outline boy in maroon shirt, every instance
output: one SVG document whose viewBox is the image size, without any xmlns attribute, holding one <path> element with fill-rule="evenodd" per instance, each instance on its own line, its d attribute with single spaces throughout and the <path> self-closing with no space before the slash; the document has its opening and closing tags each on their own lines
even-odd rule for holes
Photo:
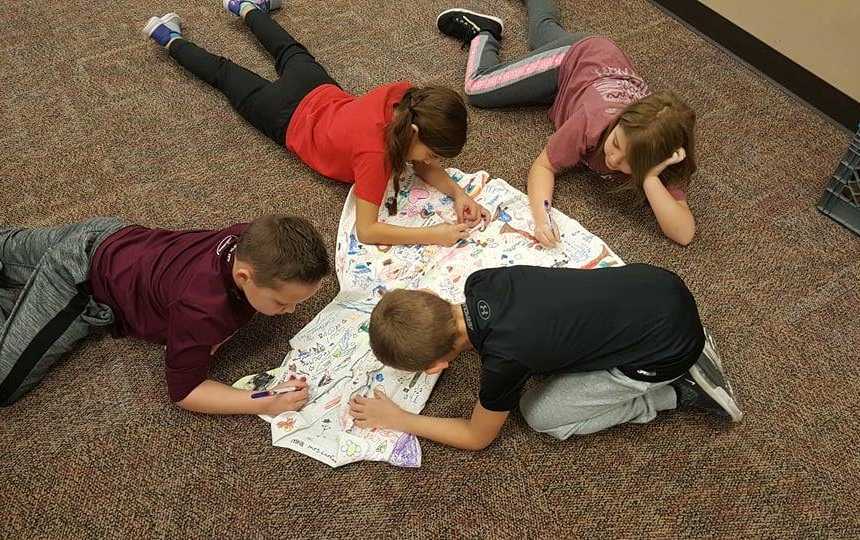
<svg viewBox="0 0 860 540">
<path fill-rule="evenodd" d="M 0 404 L 10 405 L 35 386 L 50 366 L 95 326 L 111 326 L 113 335 L 136 337 L 165 346 L 166 376 L 169 398 L 187 410 L 214 414 L 275 414 L 301 408 L 307 400 L 306 382 L 298 380 L 289 384 L 297 390 L 261 399 L 207 378 L 211 355 L 257 312 L 271 316 L 289 313 L 319 290 L 321 279 L 331 271 L 327 252 L 319 233 L 303 218 L 266 215 L 249 224 L 239 224 L 220 230 L 172 231 L 128 225 L 116 218 L 96 218 L 79 224 L 43 229 L 0 229 Z"/>
</svg>

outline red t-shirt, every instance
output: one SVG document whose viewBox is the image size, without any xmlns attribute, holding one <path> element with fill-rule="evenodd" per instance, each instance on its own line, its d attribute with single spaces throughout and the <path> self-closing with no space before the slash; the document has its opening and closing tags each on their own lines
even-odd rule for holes
<svg viewBox="0 0 860 540">
<path fill-rule="evenodd" d="M 393 115 L 394 107 L 412 85 L 408 82 L 399 82 L 378 87 L 362 96 L 353 96 L 334 85 L 329 84 L 318 87 L 302 99 L 289 124 L 286 135 L 286 146 L 315 171 L 333 179 L 356 184 L 356 196 L 375 205 L 381 205 L 391 174 L 391 168 L 387 163 L 385 151 L 385 130 Z"/>
<path fill-rule="evenodd" d="M 546 147 L 549 160 L 556 171 L 575 166 L 581 162 L 596 172 L 603 174 L 615 173 L 605 165 L 605 154 L 600 143 L 603 133 L 627 105 L 650 94 L 647 83 L 636 74 L 631 60 L 613 41 L 605 37 L 593 36 L 584 39 L 572 45 L 559 68 L 558 79 L 558 91 L 553 105 L 548 113 L 557 130 L 549 139 Z M 682 190 L 673 186 L 667 188 L 676 199 L 681 200 L 687 198 Z"/>
<path fill-rule="evenodd" d="M 213 231 L 173 231 L 135 226 L 126 227 L 108 237 L 98 248 L 92 259 L 89 282 L 95 300 L 111 307 L 115 316 L 114 335 L 135 337 L 166 346 L 166 379 L 171 400 L 180 401 L 207 378 L 212 348 L 226 340 L 251 319 L 255 312 L 232 278 L 233 253 L 239 237 L 249 225 L 237 224 L 225 229 Z"/>
</svg>

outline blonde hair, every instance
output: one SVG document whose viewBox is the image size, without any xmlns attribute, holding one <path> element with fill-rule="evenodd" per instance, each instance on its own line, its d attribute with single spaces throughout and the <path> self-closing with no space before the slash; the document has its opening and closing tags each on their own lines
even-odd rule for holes
<svg viewBox="0 0 860 540">
<path fill-rule="evenodd" d="M 451 308 L 451 304 L 434 294 L 425 291 L 399 289 L 385 293 L 373 310 L 370 319 L 369 330 L 370 346 L 379 361 L 388 366 L 407 371 L 422 371 L 430 367 L 432 363 L 453 350 L 457 335 L 456 323 Z"/>
</svg>

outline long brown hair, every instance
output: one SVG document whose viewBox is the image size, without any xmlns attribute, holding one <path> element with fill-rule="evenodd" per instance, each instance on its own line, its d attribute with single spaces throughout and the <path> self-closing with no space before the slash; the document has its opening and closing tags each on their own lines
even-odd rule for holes
<svg viewBox="0 0 860 540">
<path fill-rule="evenodd" d="M 665 91 L 650 95 L 627 106 L 614 123 L 609 126 L 605 132 L 604 139 L 616 125 L 621 125 L 627 140 L 626 158 L 631 170 L 631 178 L 618 189 L 633 191 L 637 197 L 637 202 L 644 202 L 643 182 L 648 171 L 668 158 L 679 148 L 683 147 L 686 153 L 685 160 L 668 167 L 659 175 L 665 185 L 686 188 L 696 168 L 694 128 L 696 117 L 694 111 L 672 92 Z"/>
<path fill-rule="evenodd" d="M 418 128 L 418 139 L 438 155 L 445 157 L 454 157 L 460 154 L 466 141 L 467 131 L 467 111 L 463 99 L 457 92 L 443 87 L 430 86 L 410 88 L 396 106 L 392 119 L 386 129 L 386 155 L 388 163 L 391 168 L 394 182 L 394 195 L 393 204 L 386 203 L 390 214 L 396 213 L 396 202 L 399 189 L 399 180 L 406 166 L 406 157 L 412 142 L 414 133 L 411 127 L 414 123 Z"/>
</svg>

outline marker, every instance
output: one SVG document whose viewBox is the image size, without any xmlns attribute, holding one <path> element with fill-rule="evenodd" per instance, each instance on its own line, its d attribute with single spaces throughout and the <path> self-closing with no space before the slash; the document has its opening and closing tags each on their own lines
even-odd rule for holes
<svg viewBox="0 0 860 540">
<path fill-rule="evenodd" d="M 549 200 L 544 200 L 544 206 L 549 223 L 552 230 L 557 240 L 559 237 L 559 231 L 551 215 L 551 210 L 552 210 Z"/>
<path fill-rule="evenodd" d="M 297 391 L 299 389 L 295 387 L 286 387 L 282 389 L 267 390 L 255 392 L 251 394 L 251 398 L 255 399 L 272 396 L 280 394 L 288 393 Z"/>
</svg>

